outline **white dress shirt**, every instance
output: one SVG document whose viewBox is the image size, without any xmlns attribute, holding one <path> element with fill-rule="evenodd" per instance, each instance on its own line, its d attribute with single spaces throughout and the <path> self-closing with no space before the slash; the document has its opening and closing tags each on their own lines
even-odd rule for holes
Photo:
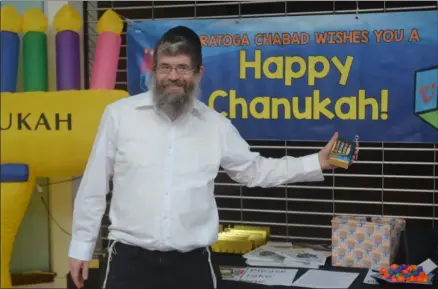
<svg viewBox="0 0 438 289">
<path fill-rule="evenodd" d="M 174 250 L 185 252 L 214 244 L 218 236 L 219 217 L 214 194 L 214 181 L 221 166 L 234 181 L 249 187 L 272 187 L 287 183 L 320 181 L 324 179 L 317 154 L 297 158 L 286 156 L 280 159 L 262 157 L 259 153 L 250 151 L 250 147 L 228 119 L 199 101 L 197 101 L 190 113 L 172 122 L 166 117 L 156 111 L 150 93 L 144 93 L 111 103 L 104 111 L 94 144 L 75 200 L 72 233 L 69 256 L 81 260 L 91 260 L 102 218 L 106 207 L 106 195 L 109 190 L 109 180 L 113 177 L 113 193 L 109 215 L 111 223 L 109 230 L 109 239 L 151 250 L 169 251 Z"/>
</svg>

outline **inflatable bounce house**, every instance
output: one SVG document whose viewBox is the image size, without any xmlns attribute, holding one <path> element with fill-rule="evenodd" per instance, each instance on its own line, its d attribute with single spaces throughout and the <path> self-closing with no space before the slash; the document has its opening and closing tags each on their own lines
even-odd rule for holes
<svg viewBox="0 0 438 289">
<path fill-rule="evenodd" d="M 97 26 L 98 36 L 89 91 L 81 90 L 80 53 L 80 39 L 79 32 L 83 23 L 80 16 L 71 5 L 64 5 L 54 18 L 56 54 L 56 91 L 48 91 L 48 72 L 47 31 L 48 21 L 44 14 L 37 8 L 28 9 L 21 17 L 13 6 L 4 6 L 1 11 L 1 174 L 1 288 L 11 288 L 10 263 L 15 238 L 36 185 L 36 177 L 62 177 L 69 178 L 82 175 L 88 159 L 103 110 L 109 104 L 128 95 L 126 91 L 115 90 L 116 74 L 121 44 L 121 35 L 123 28 L 123 20 L 112 10 L 107 10 L 100 19 Z M 17 84 L 20 49 L 22 49 L 22 57 L 24 92 L 17 92 Z"/>
</svg>

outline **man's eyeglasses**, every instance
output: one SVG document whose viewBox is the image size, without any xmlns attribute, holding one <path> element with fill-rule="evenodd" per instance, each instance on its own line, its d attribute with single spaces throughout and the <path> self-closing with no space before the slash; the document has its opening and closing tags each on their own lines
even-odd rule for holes
<svg viewBox="0 0 438 289">
<path fill-rule="evenodd" d="M 177 73 L 178 74 L 183 75 L 188 74 L 192 72 L 194 68 L 184 65 L 179 65 L 175 67 L 173 67 L 166 65 L 161 65 L 157 67 L 157 72 L 163 74 L 169 74 L 174 68 Z"/>
</svg>

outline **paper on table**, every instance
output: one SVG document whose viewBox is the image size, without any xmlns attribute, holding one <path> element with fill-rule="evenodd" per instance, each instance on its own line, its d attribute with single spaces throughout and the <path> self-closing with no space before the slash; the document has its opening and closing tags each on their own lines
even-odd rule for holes
<svg viewBox="0 0 438 289">
<path fill-rule="evenodd" d="M 377 273 L 375 272 L 370 269 L 371 270 L 368 270 L 367 274 L 364 279 L 363 283 L 373 285 L 379 285 L 379 282 L 374 278 L 370 276 Z"/>
<path fill-rule="evenodd" d="M 293 283 L 293 286 L 298 286 L 308 288 L 334 288 L 339 289 L 343 288 L 348 289 L 353 282 L 358 277 L 359 273 L 355 273 L 341 272 L 331 271 L 317 270 L 311 269 L 305 273 Z"/>
<path fill-rule="evenodd" d="M 247 268 L 244 274 L 239 281 L 241 281 L 266 285 L 277 286 L 291 286 L 296 275 L 298 271 L 297 269 L 287 269 L 265 268 Z"/>
<path fill-rule="evenodd" d="M 428 274 L 435 270 L 438 267 L 434 262 L 429 259 L 426 260 L 417 266 L 422 266 L 423 270 L 426 274 Z"/>
<path fill-rule="evenodd" d="M 247 269 L 248 268 L 242 267 L 222 266 L 220 266 L 220 272 L 223 280 L 238 281 L 240 281 L 242 276 L 243 276 Z"/>
</svg>

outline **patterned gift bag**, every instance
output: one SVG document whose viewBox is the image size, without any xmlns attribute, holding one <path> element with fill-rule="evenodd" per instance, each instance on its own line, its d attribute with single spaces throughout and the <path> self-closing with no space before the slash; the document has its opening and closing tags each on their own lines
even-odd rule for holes
<svg viewBox="0 0 438 289">
<path fill-rule="evenodd" d="M 389 267 L 392 263 L 397 253 L 401 233 L 405 227 L 405 220 L 396 218 L 376 217 L 369 218 L 365 217 L 345 216 L 336 216 L 332 221 L 332 265 L 342 267 L 368 268 L 374 270 L 378 270 L 382 268 Z"/>
</svg>

